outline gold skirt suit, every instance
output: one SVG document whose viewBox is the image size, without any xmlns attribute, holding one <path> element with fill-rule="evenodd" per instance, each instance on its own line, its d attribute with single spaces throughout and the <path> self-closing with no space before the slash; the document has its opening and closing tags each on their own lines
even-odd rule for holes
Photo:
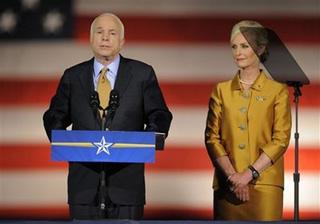
<svg viewBox="0 0 320 224">
<path fill-rule="evenodd" d="M 284 171 L 284 165 L 283 156 L 289 144 L 291 128 L 291 112 L 289 98 L 289 94 L 286 85 L 279 83 L 268 78 L 262 70 L 261 73 L 256 80 L 248 92 L 243 91 L 239 82 L 239 73 L 231 80 L 219 83 L 213 90 L 211 95 L 205 133 L 205 141 L 209 156 L 216 168 L 213 182 L 214 196 L 214 213 L 215 219 L 232 220 L 262 220 L 267 221 L 274 220 L 278 220 L 282 219 L 283 203 Z M 229 190 L 227 179 L 223 172 L 215 163 L 215 159 L 222 156 L 228 156 L 236 172 L 242 172 L 257 160 L 262 151 L 272 160 L 272 165 L 262 172 L 257 180 L 249 183 L 249 190 L 250 200 L 246 202 L 242 202 L 236 198 L 234 194 Z"/>
</svg>

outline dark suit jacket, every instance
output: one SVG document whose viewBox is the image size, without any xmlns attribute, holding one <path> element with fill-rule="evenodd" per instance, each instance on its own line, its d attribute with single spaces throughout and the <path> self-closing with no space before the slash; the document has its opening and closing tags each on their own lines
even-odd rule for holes
<svg viewBox="0 0 320 224">
<path fill-rule="evenodd" d="M 116 112 L 109 130 L 134 131 L 154 131 L 168 133 L 169 127 L 171 122 L 172 116 L 166 105 L 157 81 L 153 68 L 145 63 L 130 59 L 125 58 L 121 56 L 119 67 L 114 89 L 118 90 L 120 95 L 119 107 Z M 100 125 L 90 105 L 90 97 L 94 91 L 93 76 L 93 59 L 66 69 L 61 79 L 55 95 L 52 99 L 49 109 L 44 114 L 43 118 L 45 129 L 50 140 L 51 138 L 51 130 L 56 129 L 65 129 L 71 124 L 73 130 L 100 130 Z M 114 163 L 108 163 L 106 166 L 106 177 L 109 198 L 116 204 L 131 205 L 140 205 L 145 203 L 145 195 L 144 164 Z M 85 163 L 69 162 L 68 187 L 68 204 L 93 204 L 97 199 L 97 193 L 99 186 L 101 164 L 97 163 Z"/>
</svg>

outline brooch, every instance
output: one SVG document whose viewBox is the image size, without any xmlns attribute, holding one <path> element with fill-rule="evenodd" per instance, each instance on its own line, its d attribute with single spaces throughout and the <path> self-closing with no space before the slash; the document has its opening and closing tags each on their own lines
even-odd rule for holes
<svg viewBox="0 0 320 224">
<path fill-rule="evenodd" d="M 256 100 L 261 102 L 266 100 L 266 97 L 262 96 L 258 96 L 257 95 Z"/>
</svg>

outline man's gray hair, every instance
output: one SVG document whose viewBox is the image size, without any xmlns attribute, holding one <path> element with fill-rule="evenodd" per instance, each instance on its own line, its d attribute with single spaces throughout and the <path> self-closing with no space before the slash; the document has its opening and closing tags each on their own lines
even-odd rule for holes
<svg viewBox="0 0 320 224">
<path fill-rule="evenodd" d="M 124 39 L 124 35 L 125 31 L 124 26 L 122 22 L 119 17 L 112 13 L 105 13 L 101 14 L 95 18 L 91 24 L 90 31 L 90 40 L 92 35 L 93 34 L 95 22 L 96 22 L 98 18 L 108 16 L 106 17 L 111 17 L 115 19 L 118 23 L 120 26 L 120 38 L 123 39 Z"/>
</svg>

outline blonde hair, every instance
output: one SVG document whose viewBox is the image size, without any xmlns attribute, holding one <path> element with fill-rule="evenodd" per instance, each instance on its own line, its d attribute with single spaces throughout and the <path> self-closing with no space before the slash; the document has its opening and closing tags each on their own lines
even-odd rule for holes
<svg viewBox="0 0 320 224">
<path fill-rule="evenodd" d="M 245 37 L 251 46 L 259 57 L 261 62 L 263 62 L 267 59 L 268 55 L 268 51 L 267 47 L 268 43 L 268 33 L 266 29 L 259 23 L 255 21 L 249 20 L 244 20 L 235 24 L 232 29 L 230 37 L 230 42 L 240 33 L 244 34 Z M 262 53 L 261 49 L 263 49 Z"/>
<path fill-rule="evenodd" d="M 120 38 L 123 39 L 124 39 L 124 37 L 125 31 L 124 26 L 122 22 L 119 17 L 112 13 L 105 13 L 101 14 L 95 18 L 91 24 L 90 31 L 90 40 L 93 33 L 95 24 L 98 18 L 103 17 L 110 17 L 114 18 L 119 25 L 120 27 Z"/>
<path fill-rule="evenodd" d="M 249 20 L 244 20 L 239 22 L 234 25 L 231 32 L 230 41 L 232 41 L 235 36 L 242 31 L 242 28 L 264 28 L 261 24 L 255 21 Z"/>
</svg>

